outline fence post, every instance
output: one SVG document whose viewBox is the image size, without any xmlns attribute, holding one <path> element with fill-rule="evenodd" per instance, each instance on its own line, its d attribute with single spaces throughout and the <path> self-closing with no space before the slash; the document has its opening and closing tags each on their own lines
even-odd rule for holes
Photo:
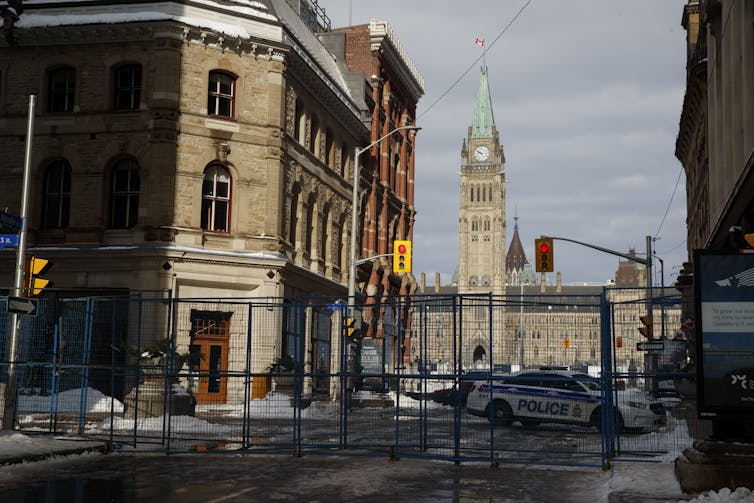
<svg viewBox="0 0 754 503">
<path fill-rule="evenodd" d="M 610 312 L 607 299 L 606 289 L 603 289 L 600 298 L 601 351 L 602 385 L 602 413 L 601 422 L 602 460 L 604 468 L 609 468 L 612 459 L 615 455 L 614 442 L 613 421 L 614 417 L 613 388 L 612 341 L 611 333 Z"/>
</svg>

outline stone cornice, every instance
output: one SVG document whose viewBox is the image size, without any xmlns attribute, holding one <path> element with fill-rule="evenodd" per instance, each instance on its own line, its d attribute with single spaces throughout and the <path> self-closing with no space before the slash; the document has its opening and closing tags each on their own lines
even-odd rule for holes
<svg viewBox="0 0 754 503">
<path fill-rule="evenodd" d="M 411 60 L 398 39 L 395 33 L 386 22 L 372 19 L 369 24 L 371 47 L 371 52 L 379 52 L 385 61 L 396 74 L 402 83 L 411 95 L 416 103 L 424 93 L 424 81 L 416 66 Z"/>
</svg>

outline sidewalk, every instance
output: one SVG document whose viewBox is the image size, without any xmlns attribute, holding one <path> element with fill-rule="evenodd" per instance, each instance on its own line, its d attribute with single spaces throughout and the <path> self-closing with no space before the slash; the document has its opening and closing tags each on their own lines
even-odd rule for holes
<svg viewBox="0 0 754 503">
<path fill-rule="evenodd" d="M 87 452 L 107 452 L 107 445 L 100 441 L 95 441 L 78 437 L 44 434 L 36 435 L 5 430 L 1 430 L 0 435 L 0 466 L 28 462 L 41 461 L 52 457 L 79 454 Z"/>
</svg>

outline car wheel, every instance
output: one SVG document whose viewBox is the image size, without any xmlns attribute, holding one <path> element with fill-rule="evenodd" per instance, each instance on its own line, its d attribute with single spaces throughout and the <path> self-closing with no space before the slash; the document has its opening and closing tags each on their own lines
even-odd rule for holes
<svg viewBox="0 0 754 503">
<path fill-rule="evenodd" d="M 594 410 L 590 419 L 590 423 L 596 427 L 598 431 L 602 432 L 602 418 L 601 407 Z M 617 434 L 622 434 L 624 431 L 624 420 L 620 412 L 616 410 L 613 427 L 613 431 Z"/>
<path fill-rule="evenodd" d="M 493 409 L 491 419 L 495 425 L 510 426 L 513 419 L 513 414 L 510 406 L 505 400 L 495 400 L 492 404 Z M 490 417 L 489 410 L 489 406 L 487 409 L 487 417 Z"/>
</svg>

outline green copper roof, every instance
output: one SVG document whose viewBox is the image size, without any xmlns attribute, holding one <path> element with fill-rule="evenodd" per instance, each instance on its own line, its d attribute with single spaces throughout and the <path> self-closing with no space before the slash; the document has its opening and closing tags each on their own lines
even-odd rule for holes
<svg viewBox="0 0 754 503">
<path fill-rule="evenodd" d="M 472 138 L 493 138 L 494 119 L 489 88 L 487 70 L 486 66 L 482 66 L 478 92 L 475 104 L 474 116 L 472 126 Z"/>
</svg>

